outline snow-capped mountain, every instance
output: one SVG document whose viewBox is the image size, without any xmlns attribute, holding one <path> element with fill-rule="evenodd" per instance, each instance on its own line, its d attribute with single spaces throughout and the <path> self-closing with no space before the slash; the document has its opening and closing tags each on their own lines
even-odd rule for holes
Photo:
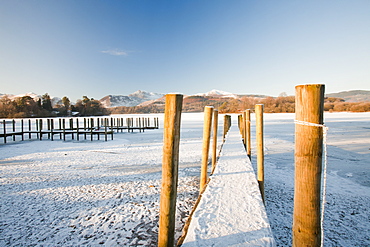
<svg viewBox="0 0 370 247">
<path fill-rule="evenodd" d="M 12 100 L 15 100 L 13 99 L 23 97 L 25 96 L 29 96 L 35 100 L 39 100 L 37 99 L 41 98 L 41 95 L 36 94 L 32 92 L 30 92 L 28 93 L 16 95 L 10 94 L 0 94 L 0 97 L 5 97 L 5 96 Z"/>
<path fill-rule="evenodd" d="M 99 101 L 106 107 L 129 106 L 136 106 L 144 102 L 154 100 L 160 98 L 164 96 L 164 94 L 158 93 L 148 92 L 140 90 L 137 91 L 127 96 L 121 95 L 109 95 L 104 97 Z"/>
<path fill-rule="evenodd" d="M 193 95 L 196 96 L 205 96 L 216 97 L 233 98 L 238 98 L 238 96 L 237 95 L 232 93 L 219 90 L 214 89 L 210 91 L 205 93 L 200 93 Z"/>
</svg>

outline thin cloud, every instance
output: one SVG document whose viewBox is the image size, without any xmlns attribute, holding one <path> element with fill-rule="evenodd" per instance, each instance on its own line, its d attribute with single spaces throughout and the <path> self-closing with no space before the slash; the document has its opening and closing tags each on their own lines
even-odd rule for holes
<svg viewBox="0 0 370 247">
<path fill-rule="evenodd" d="M 105 50 L 100 52 L 105 53 L 110 55 L 119 56 L 128 56 L 128 52 L 122 50 L 116 49 L 112 49 L 110 50 Z"/>
</svg>

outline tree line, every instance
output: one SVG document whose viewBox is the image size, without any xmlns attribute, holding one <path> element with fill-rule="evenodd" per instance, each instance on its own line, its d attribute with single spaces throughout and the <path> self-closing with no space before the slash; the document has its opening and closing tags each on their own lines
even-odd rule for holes
<svg viewBox="0 0 370 247">
<path fill-rule="evenodd" d="M 164 113 L 164 101 L 157 101 L 149 105 L 128 107 L 123 106 L 110 108 L 103 107 L 100 101 L 84 96 L 72 105 L 68 97 L 64 97 L 53 105 L 50 96 L 46 93 L 40 98 L 36 100 L 29 96 L 18 97 L 12 100 L 5 96 L 0 99 L 0 118 L 15 118 L 38 117 L 72 116 L 99 116 L 111 114 L 157 113 Z M 268 97 L 264 98 L 254 97 L 226 98 L 203 96 L 191 96 L 184 98 L 183 105 L 183 112 L 202 112 L 205 106 L 214 106 L 221 113 L 239 113 L 247 109 L 254 109 L 255 104 L 264 104 L 264 112 L 269 113 L 294 113 L 295 109 L 295 96 Z M 353 112 L 366 112 L 370 111 L 370 102 L 347 102 L 340 98 L 330 97 L 325 99 L 324 108 L 325 111 L 336 112 L 344 111 Z"/>
<path fill-rule="evenodd" d="M 191 96 L 189 97 L 185 97 L 183 101 L 183 112 L 202 112 L 205 106 L 214 106 L 221 113 L 239 113 L 247 109 L 254 109 L 255 104 L 264 104 L 264 112 L 269 113 L 295 113 L 295 97 L 293 96 L 268 97 L 264 98 L 254 97 L 226 98 L 203 96 Z M 353 112 L 366 112 L 370 111 L 370 102 L 345 102 L 344 99 L 332 97 L 325 98 L 324 109 L 325 111 L 336 112 L 344 111 Z M 164 102 L 157 101 L 152 104 L 145 106 L 123 107 L 118 107 L 110 108 L 109 110 L 111 114 L 150 113 L 164 113 Z"/>
<path fill-rule="evenodd" d="M 40 97 L 42 98 L 35 99 L 29 96 L 18 97 L 14 99 L 4 96 L 0 99 L 0 118 L 17 118 L 40 117 L 46 117 L 69 116 L 75 115 L 82 116 L 98 116 L 105 115 L 109 114 L 108 110 L 97 100 L 83 96 L 83 98 L 78 100 L 75 104 L 71 104 L 71 103 L 68 97 L 64 97 L 53 105 L 50 95 L 46 93 Z"/>
</svg>

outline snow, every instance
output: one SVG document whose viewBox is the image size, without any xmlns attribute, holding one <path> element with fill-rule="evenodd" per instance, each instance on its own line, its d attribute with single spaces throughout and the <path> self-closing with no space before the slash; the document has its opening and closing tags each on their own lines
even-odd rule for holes
<svg viewBox="0 0 370 247">
<path fill-rule="evenodd" d="M 182 246 L 186 247 L 197 246 L 275 246 L 267 216 L 261 196 L 254 170 L 247 156 L 241 140 L 238 128 L 234 124 L 229 131 L 226 141 L 223 146 L 221 155 L 214 173 L 210 178 L 210 180 L 193 215 L 186 237 Z"/>
<path fill-rule="evenodd" d="M 237 95 L 236 95 L 232 93 L 219 90 L 214 89 L 210 91 L 205 93 L 198 93 L 193 95 L 196 96 L 213 96 L 217 97 L 232 98 L 237 98 Z"/>
<path fill-rule="evenodd" d="M 121 246 L 134 245 L 155 246 L 157 241 L 160 182 L 161 177 L 162 147 L 163 131 L 160 129 L 147 131 L 143 133 L 117 133 L 112 141 L 77 141 L 69 140 L 18 141 L 0 145 L 0 192 L 2 196 L 0 203 L 0 246 L 71 246 L 90 245 Z M 329 127 L 328 138 L 328 158 L 327 201 L 324 225 L 325 246 L 369 246 L 370 167 L 370 113 L 327 113 L 325 117 L 325 124 Z M 294 176 L 294 114 L 265 114 L 265 182 L 266 210 L 277 246 L 290 246 L 293 204 Z M 203 113 L 184 113 L 182 117 L 180 152 L 179 185 L 178 189 L 176 237 L 181 236 L 181 230 L 198 195 L 198 191 L 201 157 Z M 163 126 L 163 114 L 158 114 L 138 115 L 142 117 L 160 117 L 160 126 Z M 252 153 L 252 165 L 256 166 L 255 153 Z M 120 115 L 119 117 L 133 117 L 137 115 Z M 236 125 L 236 115 L 233 115 L 233 125 Z M 255 144 L 253 139 L 252 152 Z"/>
</svg>

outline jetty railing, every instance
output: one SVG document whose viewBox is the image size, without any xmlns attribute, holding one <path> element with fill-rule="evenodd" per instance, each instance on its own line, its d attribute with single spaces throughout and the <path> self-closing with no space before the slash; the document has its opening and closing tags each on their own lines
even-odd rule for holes
<svg viewBox="0 0 370 247">
<path fill-rule="evenodd" d="M 122 132 L 126 129 L 128 133 L 136 131 L 143 132 L 146 130 L 157 129 L 159 128 L 159 121 L 158 117 L 152 118 L 145 117 L 129 118 L 123 119 L 125 118 L 89 118 L 85 118 L 56 118 L 34 119 L 3 119 L 0 123 L 0 140 L 3 140 L 3 143 L 7 143 L 9 139 L 13 141 L 19 140 L 24 141 L 28 136 L 28 139 L 36 139 L 41 140 L 45 138 L 49 139 L 53 141 L 56 135 L 61 139 L 66 140 L 66 136 L 70 136 L 72 140 L 76 140 L 79 141 L 81 135 L 85 141 L 89 136 L 91 141 L 93 141 L 95 135 L 99 141 L 101 136 L 104 136 L 105 141 L 107 141 L 109 135 L 112 141 L 114 133 Z"/>
</svg>

